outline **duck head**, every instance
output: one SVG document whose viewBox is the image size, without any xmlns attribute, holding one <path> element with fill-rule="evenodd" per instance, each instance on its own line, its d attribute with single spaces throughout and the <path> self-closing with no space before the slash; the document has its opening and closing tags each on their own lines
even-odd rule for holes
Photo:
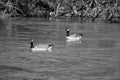
<svg viewBox="0 0 120 80">
<path fill-rule="evenodd" d="M 47 45 L 50 47 L 51 47 L 55 46 L 52 44 Z"/>
<path fill-rule="evenodd" d="M 70 29 L 68 28 L 66 28 L 66 36 L 70 36 Z"/>
<path fill-rule="evenodd" d="M 84 35 L 80 33 L 79 32 L 79 36 L 83 37 L 82 36 Z"/>
<path fill-rule="evenodd" d="M 33 42 L 33 38 L 30 42 L 30 48 L 34 48 Z"/>
</svg>

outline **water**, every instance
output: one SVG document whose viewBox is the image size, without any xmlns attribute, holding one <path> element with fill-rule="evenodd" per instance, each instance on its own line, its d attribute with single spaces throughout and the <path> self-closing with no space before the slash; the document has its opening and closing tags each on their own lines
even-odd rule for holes
<svg viewBox="0 0 120 80">
<path fill-rule="evenodd" d="M 19 19 L 13 19 L 5 21 L 0 21 L 1 26 L 0 27 L 0 80 L 118 80 L 120 79 L 119 75 L 120 75 L 120 43 L 120 24 L 97 23 L 82 23 L 81 24 L 79 20 L 67 20 L 61 19 L 51 20 L 47 19 L 31 18 L 27 19 L 23 18 L 24 19 L 17 18 Z M 34 43 L 35 45 L 41 43 L 39 44 L 47 43 L 47 44 L 51 43 L 54 45 L 53 50 L 52 52 L 31 52 L 29 48 L 30 48 L 30 40 L 34 38 Z M 70 28 L 71 32 L 74 33 L 81 33 L 84 35 L 82 40 L 82 44 L 76 43 L 78 42 L 72 43 L 66 43 L 65 34 L 65 29 L 66 27 Z"/>
</svg>

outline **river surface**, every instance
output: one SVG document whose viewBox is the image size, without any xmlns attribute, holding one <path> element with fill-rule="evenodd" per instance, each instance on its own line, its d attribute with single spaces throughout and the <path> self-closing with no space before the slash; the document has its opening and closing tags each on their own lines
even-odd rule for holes
<svg viewBox="0 0 120 80">
<path fill-rule="evenodd" d="M 120 24 L 100 23 L 82 23 L 78 20 L 60 19 L 55 19 L 51 20 L 47 19 L 31 18 L 25 19 L 27 18 L 19 18 L 17 19 L 12 19 L 1 21 L 0 19 L 0 80 L 120 80 Z M 33 39 L 35 45 L 40 44 L 51 44 L 51 42 L 54 46 L 51 53 L 47 51 L 41 52 L 31 52 L 30 49 L 30 40 Z M 73 33 L 82 33 L 83 37 L 81 43 L 77 42 L 73 42 L 69 43 L 66 42 L 65 33 L 65 29 L 66 27 L 70 28 L 72 34 Z"/>
</svg>

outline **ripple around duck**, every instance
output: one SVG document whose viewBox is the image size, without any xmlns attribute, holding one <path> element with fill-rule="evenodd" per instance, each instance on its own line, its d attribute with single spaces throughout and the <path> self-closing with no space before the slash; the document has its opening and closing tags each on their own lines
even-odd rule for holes
<svg viewBox="0 0 120 80">
<path fill-rule="evenodd" d="M 115 41 L 107 40 L 98 40 L 97 46 L 101 48 L 113 48 L 115 46 L 116 42 Z"/>
</svg>

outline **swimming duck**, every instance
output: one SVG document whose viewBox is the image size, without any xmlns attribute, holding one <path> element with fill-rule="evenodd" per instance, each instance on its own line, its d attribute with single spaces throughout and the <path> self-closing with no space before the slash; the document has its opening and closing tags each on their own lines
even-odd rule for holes
<svg viewBox="0 0 120 80">
<path fill-rule="evenodd" d="M 32 52 L 47 51 L 51 52 L 52 50 L 53 45 L 51 44 L 42 44 L 36 45 L 34 48 L 33 41 L 32 39 L 30 43 L 31 44 L 30 48 Z"/>
<path fill-rule="evenodd" d="M 77 34 L 73 33 L 75 34 L 70 34 L 70 29 L 66 28 L 66 36 L 67 42 L 69 42 L 81 40 L 81 39 L 83 35 L 84 34 L 78 33 L 80 34 Z"/>
</svg>

